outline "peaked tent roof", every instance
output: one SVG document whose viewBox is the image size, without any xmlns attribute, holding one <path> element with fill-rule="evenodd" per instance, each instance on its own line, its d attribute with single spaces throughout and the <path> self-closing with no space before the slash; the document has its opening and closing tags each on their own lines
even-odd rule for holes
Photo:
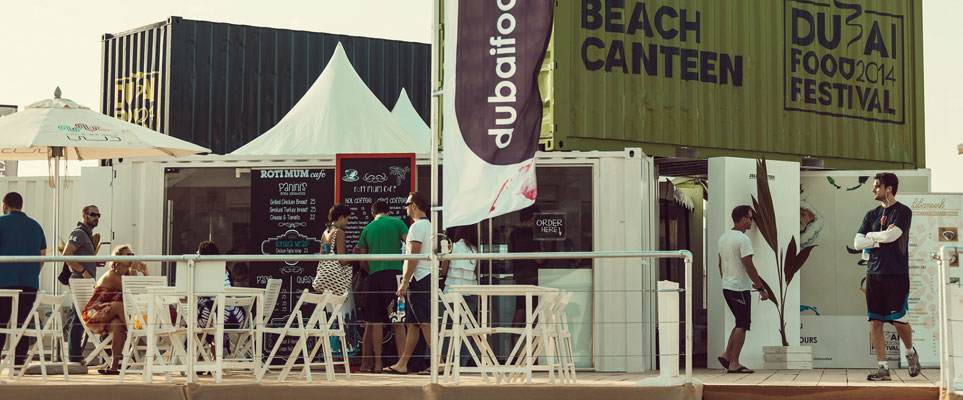
<svg viewBox="0 0 963 400">
<path fill-rule="evenodd" d="M 413 106 L 405 89 L 402 88 L 397 101 L 391 112 L 401 123 L 409 133 L 413 135 L 419 142 L 424 152 L 430 152 L 431 129 L 424 121 Z"/>
<path fill-rule="evenodd" d="M 274 127 L 232 153 L 239 155 L 309 155 L 351 153 L 396 153 L 425 152 L 418 142 L 387 109 L 361 79 L 351 65 L 340 42 L 327 65 L 313 85 L 290 111 Z"/>
</svg>

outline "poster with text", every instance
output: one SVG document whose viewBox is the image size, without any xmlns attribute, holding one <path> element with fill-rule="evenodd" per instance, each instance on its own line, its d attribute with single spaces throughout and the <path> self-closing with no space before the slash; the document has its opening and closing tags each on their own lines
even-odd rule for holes
<svg viewBox="0 0 963 400">
<path fill-rule="evenodd" d="M 333 203 L 333 171 L 329 169 L 264 169 L 252 171 L 251 186 L 251 249 L 262 254 L 278 255 L 317 254 L 321 248 L 320 236 L 325 228 L 327 212 Z M 269 322 L 270 325 L 283 325 L 295 306 L 302 291 L 310 288 L 316 272 L 316 262 L 289 262 L 253 262 L 250 269 L 250 287 L 265 287 L 269 279 L 282 279 L 281 291 Z M 289 354 L 295 342 L 290 340 L 280 350 L 281 354 Z M 268 353 L 274 344 L 272 336 L 265 342 L 264 349 Z"/>
<path fill-rule="evenodd" d="M 372 220 L 371 207 L 373 202 L 380 199 L 388 202 L 391 216 L 402 219 L 406 216 L 405 205 L 408 195 L 416 189 L 415 174 L 415 154 L 337 154 L 336 169 L 337 173 L 336 196 L 337 202 L 351 207 L 352 215 L 346 228 L 346 250 L 350 253 L 357 243 L 363 228 Z"/>
<path fill-rule="evenodd" d="M 920 361 L 923 366 L 939 366 L 940 353 L 939 294 L 939 265 L 932 257 L 933 253 L 939 252 L 941 246 L 959 246 L 958 231 L 963 228 L 961 216 L 963 209 L 963 194 L 925 193 L 899 193 L 896 197 L 898 201 L 910 207 L 913 212 L 908 244 L 909 258 L 910 288 L 908 303 L 909 308 L 908 315 L 913 331 L 913 343 L 920 356 Z M 949 267 L 947 276 L 959 278 L 959 267 Z"/>
</svg>

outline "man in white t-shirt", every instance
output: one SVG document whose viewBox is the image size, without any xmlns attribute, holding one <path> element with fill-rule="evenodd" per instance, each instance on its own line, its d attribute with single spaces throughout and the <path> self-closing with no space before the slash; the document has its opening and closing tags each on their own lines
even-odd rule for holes
<svg viewBox="0 0 963 400">
<path fill-rule="evenodd" d="M 762 301 L 768 300 L 769 296 L 752 261 L 753 252 L 751 240 L 744 232 L 752 228 L 753 212 L 749 206 L 742 205 L 734 208 L 730 214 L 734 224 L 732 229 L 723 234 L 718 240 L 719 266 L 724 297 L 735 319 L 735 326 L 731 331 L 725 353 L 718 357 L 719 363 L 731 373 L 750 373 L 754 372 L 739 363 L 739 357 L 745 341 L 746 333 L 750 328 L 751 298 L 751 290 L 759 291 Z"/>
<path fill-rule="evenodd" d="M 430 287 L 431 262 L 425 260 L 413 261 L 407 259 L 404 263 L 404 273 L 401 285 L 396 293 L 400 297 L 407 297 L 407 319 L 409 323 L 406 334 L 404 350 L 396 364 L 383 368 L 384 373 L 408 374 L 408 363 L 420 338 L 419 333 L 423 333 L 425 338 L 430 338 Z M 411 192 L 406 202 L 407 215 L 414 221 L 409 228 L 406 240 L 406 246 L 407 254 L 428 254 L 431 248 L 431 225 L 426 215 L 429 206 L 426 198 L 418 192 Z"/>
</svg>

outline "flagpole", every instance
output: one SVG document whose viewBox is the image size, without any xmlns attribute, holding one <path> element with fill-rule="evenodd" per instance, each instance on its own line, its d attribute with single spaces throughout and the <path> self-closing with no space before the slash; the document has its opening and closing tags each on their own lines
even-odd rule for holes
<svg viewBox="0 0 963 400">
<path fill-rule="evenodd" d="M 438 212 L 441 207 L 438 200 L 438 168 L 439 128 L 438 119 L 440 114 L 439 109 L 439 99 L 442 91 L 439 83 L 440 45 L 440 13 L 443 0 L 433 0 L 431 33 L 432 31 L 431 54 L 430 105 L 431 103 L 430 120 L 431 138 L 430 142 L 431 152 L 431 230 L 433 239 L 438 231 Z M 430 327 L 430 381 L 433 385 L 438 383 L 439 356 L 441 354 L 438 323 L 439 317 L 438 303 L 439 299 L 438 287 L 439 275 L 438 240 L 431 240 L 431 256 L 432 268 L 431 272 L 430 305 L 431 322 Z"/>
</svg>

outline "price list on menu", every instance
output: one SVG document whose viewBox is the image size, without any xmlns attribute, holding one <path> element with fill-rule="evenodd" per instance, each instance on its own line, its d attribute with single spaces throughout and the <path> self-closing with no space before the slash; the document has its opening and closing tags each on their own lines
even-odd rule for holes
<svg viewBox="0 0 963 400">
<path fill-rule="evenodd" d="M 321 244 L 320 240 L 327 221 L 327 212 L 333 202 L 333 171 L 329 169 L 267 169 L 253 171 L 251 183 L 251 248 L 260 254 L 281 255 L 315 254 L 320 252 Z M 282 279 L 282 288 L 270 322 L 283 322 L 290 314 L 300 292 L 306 288 L 310 289 L 316 270 L 316 262 L 268 262 L 252 263 L 250 277 L 252 287 L 265 287 L 268 279 Z"/>
<path fill-rule="evenodd" d="M 397 218 L 404 218 L 406 214 L 405 203 L 409 193 L 415 190 L 415 155 L 411 154 L 354 154 L 337 156 L 337 182 L 336 197 L 339 203 L 352 207 L 352 214 L 345 233 L 347 251 L 351 251 L 356 244 L 364 227 L 372 220 L 371 207 L 373 202 L 380 199 L 386 201 L 390 208 L 390 215 Z"/>
</svg>

